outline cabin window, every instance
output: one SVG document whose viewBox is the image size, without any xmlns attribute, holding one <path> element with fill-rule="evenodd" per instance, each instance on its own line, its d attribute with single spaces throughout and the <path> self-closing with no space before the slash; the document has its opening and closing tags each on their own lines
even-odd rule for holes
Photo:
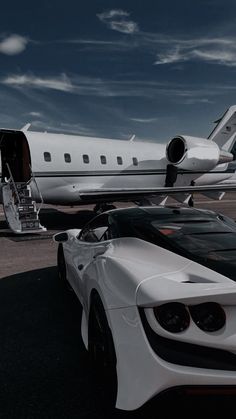
<svg viewBox="0 0 236 419">
<path fill-rule="evenodd" d="M 71 161 L 71 155 L 69 153 L 65 153 L 64 155 L 64 159 L 66 163 L 70 163 Z"/>
<path fill-rule="evenodd" d="M 106 156 L 102 155 L 100 156 L 101 164 L 106 164 Z"/>
<path fill-rule="evenodd" d="M 84 154 L 83 157 L 83 162 L 87 164 L 89 163 L 89 156 Z"/>
<path fill-rule="evenodd" d="M 136 166 L 138 165 L 138 159 L 135 157 L 133 157 L 132 161 L 133 159 L 133 165 Z"/>
<path fill-rule="evenodd" d="M 123 163 L 122 157 L 121 156 L 117 156 L 117 161 L 118 165 L 122 165 Z"/>
<path fill-rule="evenodd" d="M 47 162 L 51 162 L 51 154 L 48 152 L 44 152 L 44 160 Z"/>
</svg>

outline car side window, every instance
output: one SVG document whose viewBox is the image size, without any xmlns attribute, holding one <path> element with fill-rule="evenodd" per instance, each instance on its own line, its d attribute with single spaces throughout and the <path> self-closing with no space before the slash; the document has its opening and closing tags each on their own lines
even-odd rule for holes
<svg viewBox="0 0 236 419">
<path fill-rule="evenodd" d="M 91 230 L 89 230 L 85 238 L 85 241 L 88 242 L 97 242 L 98 240 L 97 236 L 95 231 Z"/>
<path fill-rule="evenodd" d="M 78 238 L 79 240 L 87 242 L 96 242 L 108 240 L 110 237 L 109 230 L 108 215 L 106 214 L 101 214 L 101 215 L 97 217 L 87 224 L 80 234 Z"/>
<path fill-rule="evenodd" d="M 109 226 L 105 226 L 103 227 L 99 227 L 93 230 L 92 231 L 93 235 L 95 236 L 97 240 L 95 241 L 101 241 L 108 240 L 104 237 L 107 237 L 108 227 Z"/>
<path fill-rule="evenodd" d="M 77 237 L 77 239 L 81 240 L 82 241 L 86 241 L 86 237 L 89 232 L 89 230 L 86 226 L 79 234 Z"/>
</svg>

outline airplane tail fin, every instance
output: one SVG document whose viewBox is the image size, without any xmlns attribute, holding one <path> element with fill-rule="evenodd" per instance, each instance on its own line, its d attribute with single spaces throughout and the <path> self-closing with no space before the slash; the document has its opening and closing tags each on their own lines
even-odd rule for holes
<svg viewBox="0 0 236 419">
<path fill-rule="evenodd" d="M 236 159 L 236 143 L 235 139 L 236 135 L 236 105 L 231 106 L 219 120 L 215 121 L 217 124 L 209 136 L 208 139 L 216 142 L 220 149 L 230 152 L 234 155 L 234 159 Z"/>
</svg>

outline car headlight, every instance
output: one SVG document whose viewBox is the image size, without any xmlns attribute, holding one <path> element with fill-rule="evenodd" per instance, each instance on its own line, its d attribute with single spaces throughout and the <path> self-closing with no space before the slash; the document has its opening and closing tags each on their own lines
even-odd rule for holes
<svg viewBox="0 0 236 419">
<path fill-rule="evenodd" d="M 183 331 L 188 328 L 190 321 L 190 317 L 189 313 L 184 304 L 175 302 L 176 303 L 167 303 L 160 306 L 154 308 L 154 313 L 157 320 L 162 327 L 166 330 L 172 333 L 178 333 Z"/>
<path fill-rule="evenodd" d="M 199 304 L 198 305 L 190 306 L 189 308 L 192 318 L 198 327 L 202 330 L 208 332 L 214 332 L 219 330 L 225 325 L 226 319 L 225 313 L 222 307 L 218 303 L 210 302 Z"/>
</svg>

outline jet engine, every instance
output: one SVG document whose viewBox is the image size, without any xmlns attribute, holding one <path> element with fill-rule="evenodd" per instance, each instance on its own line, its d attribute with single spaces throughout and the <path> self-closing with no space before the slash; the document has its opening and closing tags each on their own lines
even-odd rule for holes
<svg viewBox="0 0 236 419">
<path fill-rule="evenodd" d="M 166 156 L 169 163 L 179 168 L 180 169 L 192 171 L 208 171 L 214 169 L 218 164 L 227 163 L 233 160 L 233 155 L 226 151 L 219 148 L 217 144 L 213 141 L 207 139 L 195 137 L 187 136 L 176 136 L 167 144 L 166 151 Z"/>
</svg>

